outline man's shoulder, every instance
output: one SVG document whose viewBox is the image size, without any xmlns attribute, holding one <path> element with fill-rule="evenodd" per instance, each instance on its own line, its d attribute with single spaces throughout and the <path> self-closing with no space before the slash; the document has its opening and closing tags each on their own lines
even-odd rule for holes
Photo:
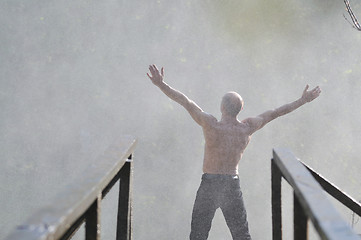
<svg viewBox="0 0 361 240">
<path fill-rule="evenodd" d="M 241 124 L 243 124 L 243 127 L 247 129 L 248 130 L 250 130 L 248 131 L 252 133 L 257 129 L 258 129 L 261 124 L 262 121 L 261 120 L 259 117 L 248 117 L 241 121 Z"/>
<path fill-rule="evenodd" d="M 202 115 L 203 115 L 202 120 L 202 124 L 200 125 L 204 128 L 214 127 L 218 122 L 217 118 L 210 114 L 205 112 L 203 112 Z"/>
<path fill-rule="evenodd" d="M 249 117 L 242 120 L 241 123 L 248 125 L 251 125 L 249 126 L 256 124 L 258 124 L 256 123 L 262 120 L 257 116 L 255 117 Z"/>
<path fill-rule="evenodd" d="M 211 114 L 204 112 L 204 117 L 207 124 L 214 124 L 218 122 L 217 118 L 215 117 Z"/>
<path fill-rule="evenodd" d="M 244 125 L 248 125 L 252 123 L 252 118 L 250 117 L 243 119 L 240 123 Z"/>
</svg>

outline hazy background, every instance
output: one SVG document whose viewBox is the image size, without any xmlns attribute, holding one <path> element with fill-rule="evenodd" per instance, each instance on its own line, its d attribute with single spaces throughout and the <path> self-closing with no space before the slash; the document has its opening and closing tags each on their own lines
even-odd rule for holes
<svg viewBox="0 0 361 240">
<path fill-rule="evenodd" d="M 245 108 L 238 118 L 254 115 L 297 99 L 307 83 L 313 87 L 319 84 L 323 91 L 320 98 L 289 115 L 279 119 L 255 134 L 240 164 L 240 175 L 251 233 L 255 239 L 271 239 L 271 217 L 270 162 L 273 147 L 288 147 L 300 158 L 357 200 L 361 200 L 360 178 L 361 114 L 360 102 L 361 78 L 361 33 L 353 28 L 343 17 L 347 14 L 342 0 L 261 0 L 203 1 L 147 0 L 105 0 L 101 1 L 85 0 L 70 1 L 58 0 L 0 0 L 0 103 L 1 109 L 0 132 L 0 202 L 3 209 L 0 216 L 0 236 L 4 237 L 36 208 L 48 202 L 69 183 L 83 171 L 89 159 L 101 154 L 119 135 L 133 135 L 139 140 L 134 157 L 134 236 L 135 240 L 158 239 L 188 239 L 192 207 L 202 172 L 203 141 L 201 128 L 195 124 L 184 109 L 164 96 L 147 78 L 148 65 L 154 63 L 165 68 L 165 81 L 186 94 L 206 111 L 219 118 L 219 102 L 224 93 L 231 90 L 239 92 L 245 100 Z M 103 239 L 111 239 L 114 235 L 114 194 L 110 193 L 104 204 Z M 221 213 L 217 212 L 209 240 L 231 239 Z M 285 186 L 285 239 L 292 237 L 292 191 Z M 353 0 L 351 4 L 357 16 L 361 17 L 361 3 Z M 345 219 L 351 224 L 351 211 L 340 208 Z"/>
</svg>

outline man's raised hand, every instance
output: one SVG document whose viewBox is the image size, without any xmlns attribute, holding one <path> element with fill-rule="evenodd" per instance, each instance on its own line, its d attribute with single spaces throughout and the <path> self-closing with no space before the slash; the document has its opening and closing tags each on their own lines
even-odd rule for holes
<svg viewBox="0 0 361 240">
<path fill-rule="evenodd" d="M 305 89 L 304 90 L 302 95 L 302 99 L 303 99 L 307 102 L 309 102 L 313 100 L 319 96 L 321 92 L 321 90 L 319 86 L 318 86 L 311 90 L 308 90 L 309 86 L 310 85 L 306 85 Z"/>
<path fill-rule="evenodd" d="M 150 74 L 148 72 L 147 75 L 150 79 L 154 85 L 158 86 L 159 85 L 163 82 L 164 74 L 164 69 L 162 66 L 161 71 L 160 73 L 158 69 L 156 66 L 157 65 L 151 65 L 149 66 Z"/>
</svg>

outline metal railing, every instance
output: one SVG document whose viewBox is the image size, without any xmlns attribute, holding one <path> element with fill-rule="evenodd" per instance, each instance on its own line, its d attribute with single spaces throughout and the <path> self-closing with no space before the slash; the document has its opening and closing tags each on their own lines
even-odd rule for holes
<svg viewBox="0 0 361 240">
<path fill-rule="evenodd" d="M 85 240 L 100 240 L 100 225 L 101 201 L 113 186 L 119 181 L 119 193 L 116 238 L 118 240 L 132 240 L 132 234 L 131 224 L 132 220 L 132 206 L 131 202 L 132 188 L 132 156 L 136 143 L 136 139 L 129 137 L 123 137 L 117 145 L 109 148 L 103 155 L 98 158 L 96 163 L 92 164 L 84 170 L 85 174 L 68 189 L 60 194 L 49 206 L 40 209 L 34 212 L 29 219 L 15 229 L 5 240 L 28 240 L 63 239 L 70 239 L 85 221 Z"/>
<path fill-rule="evenodd" d="M 288 149 L 273 149 L 273 157 L 271 165 L 272 177 L 272 208 L 273 240 L 282 240 L 282 219 L 281 196 L 281 183 L 282 177 L 288 182 L 293 189 L 294 194 L 294 240 L 303 240 L 308 239 L 308 220 L 311 220 L 317 232 L 322 240 L 361 240 L 361 237 L 356 234 L 353 230 L 342 218 L 328 199 L 325 191 L 361 217 L 361 205 L 356 201 L 340 190 L 327 180 L 300 161 L 299 161 Z"/>
</svg>

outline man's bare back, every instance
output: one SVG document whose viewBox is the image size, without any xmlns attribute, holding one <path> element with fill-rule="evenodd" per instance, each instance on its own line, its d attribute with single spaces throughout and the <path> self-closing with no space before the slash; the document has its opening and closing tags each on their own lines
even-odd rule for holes
<svg viewBox="0 0 361 240">
<path fill-rule="evenodd" d="M 251 138 L 249 127 L 244 123 L 237 121 L 231 121 L 223 120 L 219 121 L 215 120 L 213 122 L 203 128 L 203 131 L 205 139 L 203 170 L 204 173 L 221 174 L 238 174 L 238 165 L 243 153 Z"/>
</svg>

